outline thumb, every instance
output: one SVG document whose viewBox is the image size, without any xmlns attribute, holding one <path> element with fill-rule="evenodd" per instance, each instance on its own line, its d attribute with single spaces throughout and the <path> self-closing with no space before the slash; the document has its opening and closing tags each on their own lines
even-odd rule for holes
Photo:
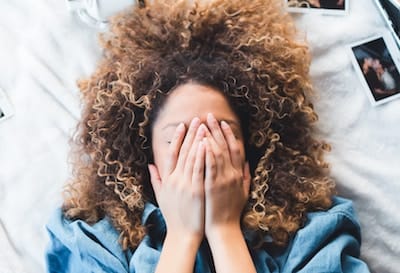
<svg viewBox="0 0 400 273">
<path fill-rule="evenodd" d="M 159 174 L 159 172 L 157 168 L 154 164 L 148 164 L 148 168 L 150 175 L 150 180 L 155 194 L 157 199 L 158 199 L 158 195 L 161 188 L 161 178 Z"/>
<path fill-rule="evenodd" d="M 243 175 L 243 186 L 244 192 L 247 196 L 249 194 L 251 178 L 249 164 L 249 162 L 246 162 L 244 166 Z"/>
</svg>

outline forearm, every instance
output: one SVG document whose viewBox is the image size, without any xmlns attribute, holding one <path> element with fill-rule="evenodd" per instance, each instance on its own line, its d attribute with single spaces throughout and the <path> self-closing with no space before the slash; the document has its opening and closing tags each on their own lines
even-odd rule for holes
<svg viewBox="0 0 400 273">
<path fill-rule="evenodd" d="M 256 272 L 256 270 L 243 235 L 239 226 L 237 227 L 226 227 L 210 232 L 207 236 L 209 242 L 217 272 L 244 273 L 242 272 L 251 273 Z"/>
<path fill-rule="evenodd" d="M 156 269 L 156 273 L 172 273 L 170 272 L 179 273 L 191 273 L 193 272 L 196 254 L 199 247 L 200 242 L 196 239 L 188 236 L 179 235 L 168 235 L 168 233 L 164 242 L 159 262 Z"/>
</svg>

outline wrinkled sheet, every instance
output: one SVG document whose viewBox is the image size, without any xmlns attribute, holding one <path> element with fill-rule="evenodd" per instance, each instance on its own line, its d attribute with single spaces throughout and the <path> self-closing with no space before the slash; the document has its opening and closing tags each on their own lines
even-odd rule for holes
<svg viewBox="0 0 400 273">
<path fill-rule="evenodd" d="M 76 80 L 92 72 L 100 53 L 97 43 L 97 30 L 84 25 L 66 9 L 64 1 L 41 0 L 37 1 L 3 0 L 0 5 L 0 87 L 5 90 L 15 108 L 15 116 L 0 123 L 0 272 L 44 272 L 43 254 L 47 241 L 47 236 L 44 226 L 53 211 L 61 202 L 61 191 L 71 172 L 68 162 L 68 142 L 80 113 L 80 107 Z M 396 273 L 400 267 L 400 219 L 398 198 L 400 193 L 400 99 L 377 107 L 371 106 L 354 69 L 348 51 L 348 44 L 389 31 L 372 0 L 351 0 L 349 13 L 344 16 L 331 16 L 316 14 L 293 14 L 298 27 L 307 37 L 313 57 L 311 74 L 315 87 L 319 92 L 319 97 L 314 100 L 320 118 L 318 126 L 319 134 L 334 147 L 327 158 L 331 165 L 332 175 L 337 181 L 340 194 L 353 200 L 363 228 L 363 238 L 362 255 L 373 272 Z"/>
</svg>

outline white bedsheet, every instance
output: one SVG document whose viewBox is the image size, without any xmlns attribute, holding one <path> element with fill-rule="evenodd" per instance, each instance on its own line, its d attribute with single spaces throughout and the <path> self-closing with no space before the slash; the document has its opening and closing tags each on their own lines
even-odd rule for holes
<svg viewBox="0 0 400 273">
<path fill-rule="evenodd" d="M 10 97 L 15 109 L 15 116 L 0 124 L 0 272 L 44 272 L 43 254 L 47 240 L 44 226 L 50 214 L 60 203 L 62 186 L 69 176 L 69 168 L 67 163 L 68 139 L 79 116 L 78 94 L 75 82 L 79 77 L 90 74 L 100 53 L 97 44 L 96 31 L 79 23 L 75 17 L 70 16 L 63 1 L 42 0 L 38 1 L 2 0 L 0 4 L 0 85 Z M 392 273 L 399 272 L 400 264 L 400 215 L 399 211 L 400 181 L 400 99 L 378 107 L 371 107 L 347 53 L 347 45 L 370 36 L 387 32 L 386 27 L 372 0 L 351 0 L 349 14 L 345 16 L 323 16 L 316 14 L 294 15 L 298 27 L 306 33 L 311 47 L 313 58 L 311 73 L 316 88 L 320 93 L 320 99 L 315 104 L 320 117 L 320 134 L 333 145 L 333 150 L 328 157 L 341 194 L 353 199 L 360 218 L 363 230 L 362 256 L 368 263 L 372 271 Z"/>
</svg>

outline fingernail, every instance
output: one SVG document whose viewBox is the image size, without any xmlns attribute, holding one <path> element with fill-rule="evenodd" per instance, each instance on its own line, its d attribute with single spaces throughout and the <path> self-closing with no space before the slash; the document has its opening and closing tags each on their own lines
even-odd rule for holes
<svg viewBox="0 0 400 273">
<path fill-rule="evenodd" d="M 213 120 L 214 118 L 214 117 L 212 113 L 208 113 L 207 116 L 207 117 L 209 120 Z"/>
<path fill-rule="evenodd" d="M 200 121 L 201 120 L 197 117 L 195 117 L 192 119 L 191 126 L 193 126 L 197 125 Z"/>
<path fill-rule="evenodd" d="M 180 123 L 177 127 L 176 130 L 180 132 L 182 132 L 185 128 L 185 127 L 184 123 Z"/>
<path fill-rule="evenodd" d="M 204 124 L 201 124 L 198 129 L 198 134 L 201 135 L 205 132 L 205 129 Z"/>
<path fill-rule="evenodd" d="M 230 127 L 228 123 L 224 121 L 221 121 L 221 128 L 222 128 L 226 129 Z"/>
</svg>

